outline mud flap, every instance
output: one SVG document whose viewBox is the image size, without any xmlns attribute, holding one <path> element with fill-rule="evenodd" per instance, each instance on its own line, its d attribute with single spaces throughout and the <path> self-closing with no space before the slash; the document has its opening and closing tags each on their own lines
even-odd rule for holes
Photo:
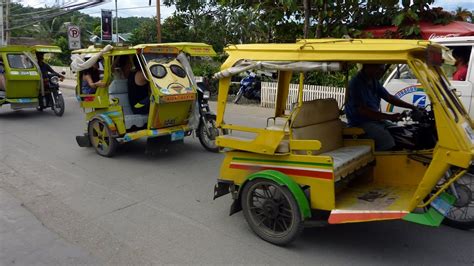
<svg viewBox="0 0 474 266">
<path fill-rule="evenodd" d="M 76 140 L 77 144 L 81 147 L 90 147 L 92 146 L 90 141 L 89 136 L 88 134 L 84 134 L 83 136 L 76 136 Z"/>
<path fill-rule="evenodd" d="M 431 207 L 424 213 L 410 213 L 402 219 L 407 221 L 429 226 L 437 227 L 440 226 L 445 216 L 449 211 L 450 206 L 456 201 L 455 197 L 451 195 L 446 193 L 442 193 L 436 200 L 432 202 Z"/>
<path fill-rule="evenodd" d="M 214 195 L 213 200 L 214 200 L 229 193 L 230 193 L 230 187 L 233 183 L 228 182 L 224 182 L 218 181 L 214 188 Z"/>
</svg>

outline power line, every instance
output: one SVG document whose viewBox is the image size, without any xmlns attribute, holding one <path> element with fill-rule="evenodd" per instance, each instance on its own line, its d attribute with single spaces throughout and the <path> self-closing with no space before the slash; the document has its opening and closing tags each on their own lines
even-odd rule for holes
<svg viewBox="0 0 474 266">
<path fill-rule="evenodd" d="M 70 5 L 67 4 L 60 8 L 59 9 L 59 10 L 64 9 L 63 11 L 59 11 L 59 12 L 47 15 L 43 15 L 35 17 L 30 17 L 25 19 L 21 19 L 16 21 L 15 22 L 23 25 L 19 25 L 11 27 L 7 30 L 11 30 L 28 26 L 43 21 L 51 19 L 55 17 L 63 15 L 89 7 L 97 6 L 102 4 L 106 1 L 102 0 L 90 0 L 84 3 L 78 3 Z M 52 9 L 52 11 L 57 11 L 57 9 Z"/>
</svg>

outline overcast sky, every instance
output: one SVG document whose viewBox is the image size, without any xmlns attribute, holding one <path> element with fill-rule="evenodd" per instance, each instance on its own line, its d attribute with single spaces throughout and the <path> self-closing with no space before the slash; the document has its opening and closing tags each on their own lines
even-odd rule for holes
<svg viewBox="0 0 474 266">
<path fill-rule="evenodd" d="M 156 15 L 156 8 L 153 6 L 156 4 L 156 0 L 151 0 L 153 7 L 148 6 L 150 0 L 117 0 L 118 10 L 119 17 L 139 16 L 146 17 L 151 17 Z M 474 0 L 436 0 L 434 6 L 440 6 L 449 11 L 453 10 L 460 6 L 470 11 L 474 10 Z M 115 10 L 115 0 L 109 0 L 108 2 L 96 7 L 82 10 L 81 12 L 95 16 L 100 16 L 100 9 L 111 9 Z M 40 7 L 46 4 L 51 5 L 55 3 L 55 0 L 13 0 L 13 2 L 21 2 L 25 5 L 36 7 Z M 171 15 L 175 11 L 174 7 L 169 7 L 161 6 L 161 18 L 163 19 Z M 73 0 L 59 0 L 60 4 L 62 2 L 66 3 L 77 2 Z"/>
</svg>

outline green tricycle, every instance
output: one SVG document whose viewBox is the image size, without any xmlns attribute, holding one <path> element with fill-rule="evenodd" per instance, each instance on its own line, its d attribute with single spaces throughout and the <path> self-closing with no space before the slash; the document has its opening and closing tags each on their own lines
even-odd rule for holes
<svg viewBox="0 0 474 266">
<path fill-rule="evenodd" d="M 0 106 L 7 104 L 14 110 L 29 108 L 36 108 L 39 112 L 46 108 L 51 108 L 57 116 L 63 116 L 65 105 L 61 91 L 59 89 L 59 82 L 64 77 L 53 70 L 50 66 L 43 62 L 44 53 L 61 53 L 61 49 L 56 46 L 50 46 L 40 45 L 30 46 L 10 45 L 8 46 L 0 47 Z"/>
</svg>

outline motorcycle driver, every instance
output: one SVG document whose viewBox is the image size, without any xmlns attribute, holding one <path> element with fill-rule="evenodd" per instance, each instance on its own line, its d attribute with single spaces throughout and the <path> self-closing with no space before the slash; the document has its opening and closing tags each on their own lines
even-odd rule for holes
<svg viewBox="0 0 474 266">
<path fill-rule="evenodd" d="M 36 53 L 36 56 L 42 75 L 43 78 L 47 77 L 48 73 L 51 73 L 55 75 L 59 76 L 61 82 L 62 81 L 64 80 L 64 76 L 60 74 L 53 70 L 51 66 L 44 62 L 44 53 Z"/>
<path fill-rule="evenodd" d="M 367 136 L 375 141 L 375 150 L 379 151 L 390 150 L 396 145 L 393 137 L 387 129 L 391 123 L 388 121 L 397 122 L 402 118 L 400 113 L 389 114 L 380 112 L 380 108 L 381 98 L 389 103 L 396 106 L 413 110 L 419 109 L 411 104 L 407 103 L 392 95 L 380 84 L 379 80 L 383 75 L 385 71 L 385 64 L 364 64 L 361 70 L 350 81 L 348 90 L 349 96 L 345 108 L 349 126 L 363 128 Z"/>
</svg>

